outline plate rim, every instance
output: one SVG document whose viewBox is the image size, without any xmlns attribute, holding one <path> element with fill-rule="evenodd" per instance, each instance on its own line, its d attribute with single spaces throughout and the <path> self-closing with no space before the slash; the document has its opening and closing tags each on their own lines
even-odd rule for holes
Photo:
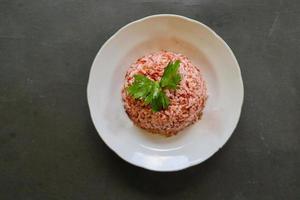
<svg viewBox="0 0 300 200">
<path fill-rule="evenodd" d="M 106 145 L 111 150 L 123 160 L 137 167 L 152 171 L 161 172 L 174 172 L 186 169 L 204 162 L 207 160 L 220 150 L 228 141 L 234 132 L 240 120 L 243 105 L 244 101 L 244 86 L 240 67 L 238 62 L 232 50 L 226 42 L 213 30 L 205 24 L 189 17 L 184 16 L 175 14 L 157 14 L 153 15 L 150 15 L 131 22 L 125 25 L 120 28 L 102 44 L 95 56 L 90 69 L 87 86 L 87 101 L 91 118 L 94 126 L 98 134 L 102 140 Z M 237 68 L 238 72 L 238 81 L 240 82 L 241 90 L 241 103 L 239 109 L 237 120 L 228 138 L 224 142 L 221 146 L 219 146 L 217 150 L 206 158 L 204 159 L 196 159 L 192 161 L 189 161 L 187 165 L 185 166 L 172 169 L 162 169 L 152 168 L 132 162 L 126 158 L 122 155 L 118 153 L 118 151 L 111 147 L 105 139 L 101 136 L 100 131 L 97 127 L 95 120 L 96 116 L 92 113 L 91 104 L 92 100 L 91 99 L 91 92 L 89 92 L 91 87 L 91 78 L 96 59 L 100 54 L 103 50 L 106 45 L 112 40 L 123 30 L 134 24 L 139 23 L 152 18 L 158 18 L 160 17 L 172 17 L 182 19 L 196 24 L 202 26 L 207 30 L 218 40 L 222 43 L 229 52 Z"/>
</svg>

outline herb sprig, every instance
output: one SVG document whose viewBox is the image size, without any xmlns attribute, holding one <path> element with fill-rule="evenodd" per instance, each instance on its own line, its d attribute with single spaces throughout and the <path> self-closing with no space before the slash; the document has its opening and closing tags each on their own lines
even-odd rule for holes
<svg viewBox="0 0 300 200">
<path fill-rule="evenodd" d="M 143 100 L 146 105 L 151 105 L 153 112 L 157 112 L 163 109 L 166 109 L 169 105 L 169 98 L 165 95 L 164 89 L 176 89 L 181 80 L 181 77 L 178 71 L 180 65 L 180 61 L 176 60 L 175 62 L 169 62 L 167 66 L 164 71 L 163 75 L 160 81 L 155 81 L 151 80 L 145 76 L 140 74 L 134 75 L 134 83 L 127 88 L 128 93 L 135 99 Z"/>
</svg>

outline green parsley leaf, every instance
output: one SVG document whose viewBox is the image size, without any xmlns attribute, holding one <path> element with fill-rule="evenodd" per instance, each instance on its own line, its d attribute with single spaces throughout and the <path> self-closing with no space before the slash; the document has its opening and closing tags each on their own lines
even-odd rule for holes
<svg viewBox="0 0 300 200">
<path fill-rule="evenodd" d="M 139 74 L 134 76 L 134 80 L 133 84 L 128 87 L 127 90 L 130 95 L 135 99 L 143 100 L 145 104 L 146 105 L 150 104 L 153 109 L 153 111 L 158 111 L 162 108 L 160 101 L 161 97 L 161 88 L 158 82 L 153 81 L 142 75 Z"/>
<path fill-rule="evenodd" d="M 161 89 L 158 82 L 154 82 L 149 93 L 147 97 L 145 97 L 145 103 L 146 105 L 150 104 L 153 100 L 158 98 L 159 93 L 161 90 Z"/>
<path fill-rule="evenodd" d="M 168 66 L 165 68 L 164 73 L 160 82 L 161 87 L 164 88 L 172 89 L 176 89 L 181 79 L 181 77 L 178 71 L 180 65 L 180 61 L 178 60 L 177 60 L 173 63 L 174 62 L 169 62 Z"/>
<path fill-rule="evenodd" d="M 157 112 L 168 107 L 170 103 L 168 98 L 163 90 L 164 88 L 171 89 L 176 89 L 181 79 L 181 78 L 178 72 L 178 69 L 180 65 L 180 61 L 178 60 L 173 63 L 171 61 L 165 69 L 163 76 L 160 82 L 150 80 L 145 76 L 140 74 L 134 75 L 134 82 L 127 89 L 128 93 L 135 99 L 143 100 L 146 106 L 150 104 L 153 112 Z"/>
<path fill-rule="evenodd" d="M 154 112 L 157 112 L 163 109 L 166 109 L 169 105 L 169 99 L 162 90 L 158 94 L 157 98 L 154 98 L 152 102 L 151 103 L 151 107 Z"/>
<path fill-rule="evenodd" d="M 156 88 L 155 83 L 155 82 L 142 75 L 135 75 L 134 78 L 135 79 L 133 84 L 127 88 L 128 93 L 136 99 L 140 99 L 143 100 L 150 94 L 152 94 L 154 89 Z M 151 101 L 151 99 L 148 100 Z"/>
</svg>

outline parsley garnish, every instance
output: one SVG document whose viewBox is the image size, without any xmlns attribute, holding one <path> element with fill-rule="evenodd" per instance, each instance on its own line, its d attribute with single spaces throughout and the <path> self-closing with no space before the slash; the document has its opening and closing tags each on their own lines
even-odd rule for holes
<svg viewBox="0 0 300 200">
<path fill-rule="evenodd" d="M 181 79 L 181 77 L 179 73 L 178 74 L 178 69 L 180 65 L 180 61 L 178 60 L 177 60 L 173 63 L 170 62 L 166 68 L 165 67 L 164 73 L 160 82 L 160 86 L 163 88 L 174 89 L 176 89 Z"/>
<path fill-rule="evenodd" d="M 135 99 L 143 100 L 146 105 L 150 104 L 153 111 L 156 112 L 165 109 L 169 106 L 169 99 L 163 90 L 166 89 L 176 89 L 181 79 L 181 77 L 178 71 L 180 65 L 180 61 L 176 60 L 175 62 L 169 62 L 160 81 L 161 82 L 149 80 L 146 76 L 140 74 L 134 75 L 134 83 L 127 88 L 128 93 Z"/>
</svg>

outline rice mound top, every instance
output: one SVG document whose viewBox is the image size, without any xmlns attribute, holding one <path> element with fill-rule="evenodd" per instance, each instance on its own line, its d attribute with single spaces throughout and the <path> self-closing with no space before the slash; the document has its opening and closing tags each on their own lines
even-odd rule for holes
<svg viewBox="0 0 300 200">
<path fill-rule="evenodd" d="M 193 65 L 187 57 L 181 54 L 165 51 L 161 51 L 147 55 L 140 58 L 130 66 L 126 73 L 124 83 L 122 90 L 122 97 L 124 104 L 125 111 L 134 124 L 153 133 L 161 134 L 167 136 L 171 136 L 177 134 L 179 131 L 192 124 L 201 118 L 207 97 L 205 82 L 201 76 L 200 69 Z M 126 88 L 134 82 L 134 75 L 139 74 L 145 75 L 150 79 L 156 81 L 160 80 L 166 67 L 171 60 L 173 62 L 180 59 L 179 73 L 181 77 L 181 81 L 176 90 L 170 90 L 166 89 L 164 90 L 170 101 L 169 107 L 167 109 L 157 112 L 153 112 L 150 105 L 145 105 L 142 100 L 136 100 L 127 93 Z"/>
</svg>

